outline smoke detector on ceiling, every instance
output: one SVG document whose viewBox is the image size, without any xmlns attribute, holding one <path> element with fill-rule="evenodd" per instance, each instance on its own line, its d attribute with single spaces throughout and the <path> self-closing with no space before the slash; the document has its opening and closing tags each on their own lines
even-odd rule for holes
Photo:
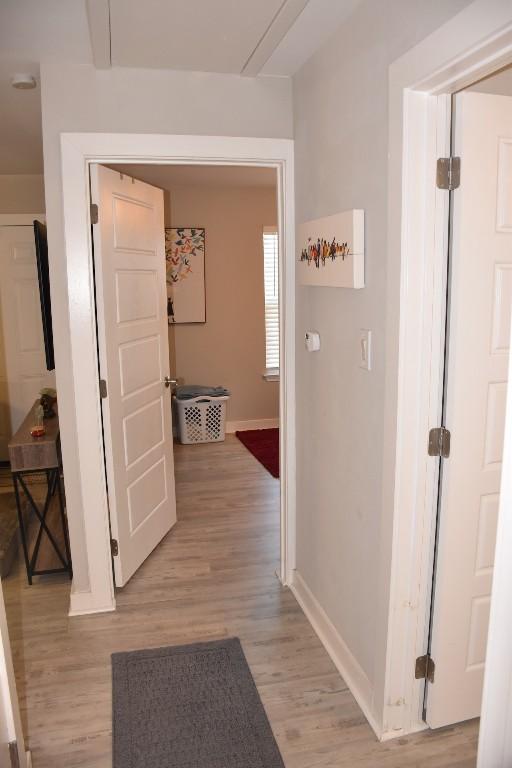
<svg viewBox="0 0 512 768">
<path fill-rule="evenodd" d="M 24 73 L 20 73 L 12 76 L 11 80 L 11 84 L 13 88 L 19 89 L 26 90 L 35 88 L 37 84 L 36 79 L 33 75 Z"/>
</svg>

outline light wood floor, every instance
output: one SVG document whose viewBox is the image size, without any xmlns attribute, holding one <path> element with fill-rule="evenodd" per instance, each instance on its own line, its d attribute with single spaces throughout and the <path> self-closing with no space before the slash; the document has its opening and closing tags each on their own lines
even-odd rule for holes
<svg viewBox="0 0 512 768">
<path fill-rule="evenodd" d="M 25 729 L 35 768 L 111 767 L 111 699 L 110 654 L 114 652 L 239 635 L 287 768 L 413 768 L 468 768 L 475 765 L 477 725 L 473 723 L 379 744 L 355 702 L 291 594 L 280 586 L 275 576 L 279 549 L 278 484 L 231 435 L 223 445 L 175 446 L 179 522 L 117 598 L 118 609 L 115 613 L 67 619 L 69 583 L 59 576 L 44 579 L 27 588 L 23 571 L 19 568 L 4 583 L 10 630 Z"/>
</svg>

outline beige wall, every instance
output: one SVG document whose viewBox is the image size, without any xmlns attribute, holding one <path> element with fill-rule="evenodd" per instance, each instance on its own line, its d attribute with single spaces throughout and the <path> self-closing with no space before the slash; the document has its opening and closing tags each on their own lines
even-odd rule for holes
<svg viewBox="0 0 512 768">
<path fill-rule="evenodd" d="M 297 570 L 326 613 L 372 687 L 378 672 L 376 660 L 382 658 L 382 638 L 386 636 L 387 604 L 379 604 L 378 595 L 386 593 L 386 584 L 379 593 L 380 553 L 390 551 L 391 528 L 381 530 L 386 359 L 384 353 L 386 318 L 387 256 L 388 72 L 389 64 L 464 7 L 469 0 L 365 0 L 294 78 L 294 125 L 296 172 L 296 223 L 355 207 L 366 210 L 366 288 L 358 290 L 298 287 L 297 306 Z M 367 373 L 358 367 L 358 334 L 361 327 L 373 330 L 373 370 Z M 308 327 L 319 331 L 322 341 L 321 351 L 313 355 L 304 351 L 303 334 Z M 382 718 L 382 702 L 372 702 L 376 719 Z M 399 273 L 388 276 L 395 286 L 399 284 Z"/>
<path fill-rule="evenodd" d="M 512 96 L 512 66 L 509 66 L 497 73 L 486 78 L 470 87 L 468 90 L 477 92 L 501 95 Z"/>
<path fill-rule="evenodd" d="M 11 213 L 45 213 L 44 187 L 44 178 L 42 174 L 28 175 L 24 174 L 14 175 L 0 174 L 0 213 L 4 214 Z"/>
<path fill-rule="evenodd" d="M 277 382 L 266 382 L 261 378 L 265 367 L 264 300 L 262 236 L 263 227 L 277 223 L 276 194 L 275 189 L 247 187 L 184 187 L 171 190 L 172 226 L 200 226 L 206 229 L 205 275 L 206 279 L 206 323 L 175 326 L 175 354 L 177 375 L 188 383 L 228 386 L 231 392 L 227 415 L 228 421 L 240 421 L 277 418 L 279 410 L 279 388 Z"/>
</svg>

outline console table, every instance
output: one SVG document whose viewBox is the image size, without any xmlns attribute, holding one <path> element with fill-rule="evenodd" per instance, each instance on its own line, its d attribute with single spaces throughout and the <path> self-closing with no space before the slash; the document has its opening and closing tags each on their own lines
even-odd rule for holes
<svg viewBox="0 0 512 768">
<path fill-rule="evenodd" d="M 60 478 L 61 468 L 60 437 L 58 415 L 44 420 L 45 435 L 34 439 L 29 432 L 35 422 L 34 413 L 39 403 L 37 399 L 24 421 L 9 443 L 8 448 L 16 501 L 21 539 L 27 573 L 28 583 L 32 584 L 33 576 L 65 572 L 72 578 L 72 569 L 68 533 Z M 37 561 L 44 532 L 63 566 L 55 568 L 38 570 Z M 36 539 L 31 554 L 29 550 L 28 533 L 22 507 L 21 491 L 22 491 L 37 519 L 39 526 Z M 58 500 L 60 521 L 64 544 L 64 553 L 47 523 L 47 515 L 56 491 Z M 26 481 L 32 475 L 42 473 L 46 475 L 47 488 L 44 502 L 41 506 L 35 501 Z"/>
</svg>

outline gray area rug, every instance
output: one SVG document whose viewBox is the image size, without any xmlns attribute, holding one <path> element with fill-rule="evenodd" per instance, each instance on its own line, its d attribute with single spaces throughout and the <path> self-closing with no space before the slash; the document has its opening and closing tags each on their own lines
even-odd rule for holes
<svg viewBox="0 0 512 768">
<path fill-rule="evenodd" d="M 113 694 L 113 768 L 285 768 L 239 640 L 232 638 L 219 641 L 116 654 L 112 654 Z"/>
</svg>

